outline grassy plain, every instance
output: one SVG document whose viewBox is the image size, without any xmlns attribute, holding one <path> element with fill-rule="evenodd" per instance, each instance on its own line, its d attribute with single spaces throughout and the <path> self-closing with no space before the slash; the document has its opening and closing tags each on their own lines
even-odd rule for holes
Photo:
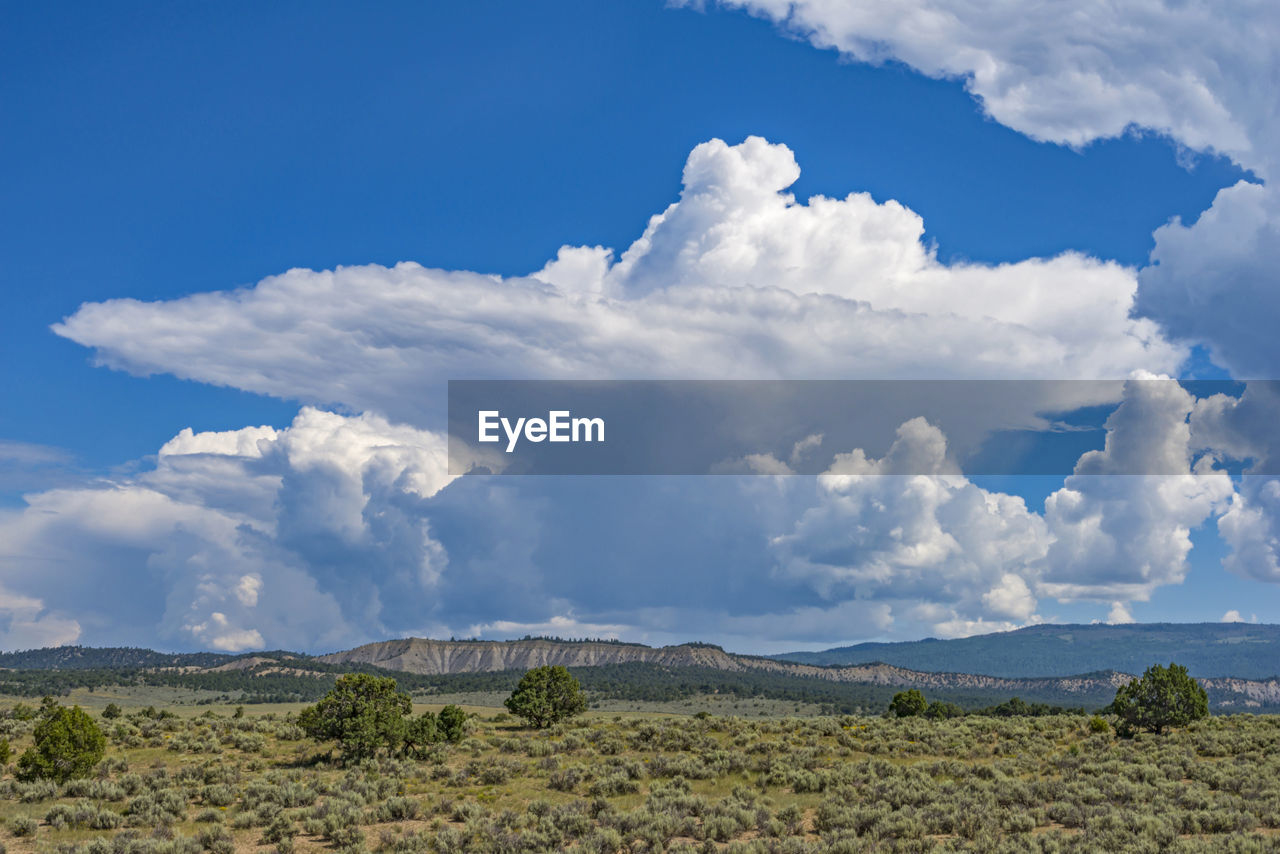
<svg viewBox="0 0 1280 854">
<path fill-rule="evenodd" d="M 125 717 L 102 722 L 110 747 L 97 775 L 64 785 L 18 782 L 11 763 L 0 780 L 0 840 L 9 852 L 385 851 L 390 852 L 747 852 L 1102 851 L 1280 851 L 1280 716 L 1215 717 L 1167 735 L 1123 739 L 1091 729 L 1087 716 L 995 719 L 975 716 L 946 721 L 781 716 L 779 708 L 745 708 L 751 701 L 704 698 L 732 715 L 599 710 L 546 731 L 529 731 L 491 705 L 470 705 L 469 736 L 459 745 L 437 746 L 424 759 L 390 758 L 346 768 L 323 746 L 304 738 L 292 719 L 302 704 L 250 705 L 239 719 L 231 706 L 199 705 L 196 692 L 131 688 L 65 697 L 98 715 L 109 701 L 125 707 Z M 29 745 L 33 722 L 0 717 L 16 756 Z M 437 697 L 419 710 L 467 697 Z"/>
</svg>

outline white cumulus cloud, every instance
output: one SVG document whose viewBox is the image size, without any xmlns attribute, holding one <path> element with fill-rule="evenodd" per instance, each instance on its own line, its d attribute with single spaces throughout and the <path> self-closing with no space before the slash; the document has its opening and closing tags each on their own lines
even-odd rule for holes
<svg viewBox="0 0 1280 854">
<path fill-rule="evenodd" d="M 1105 622 L 1112 624 L 1123 624 L 1135 622 L 1129 609 L 1124 603 L 1118 601 L 1113 603 Z"/>
<path fill-rule="evenodd" d="M 81 627 L 76 620 L 50 612 L 42 599 L 15 593 L 0 584 L 0 649 L 29 649 L 56 646 L 74 643 L 80 637 Z"/>
<path fill-rule="evenodd" d="M 1007 617 L 1023 622 L 1032 620 L 1037 602 L 1023 574 L 1030 574 L 1049 546 L 1044 523 L 1019 497 L 983 490 L 956 473 L 946 474 L 946 440 L 939 430 L 920 418 L 902 425 L 895 442 L 883 458 L 873 460 L 860 450 L 837 455 L 829 471 L 820 477 L 819 503 L 803 512 L 790 532 L 773 540 L 781 576 L 810 585 L 826 600 L 861 599 L 927 603 L 932 606 L 914 613 L 930 622 L 935 632 L 952 636 L 998 630 Z M 910 474 L 922 471 L 945 472 L 938 474 Z M 995 618 L 997 624 L 978 623 Z"/>
<path fill-rule="evenodd" d="M 1038 599 L 1109 601 L 1124 609 L 1126 601 L 1146 601 L 1159 586 L 1182 583 L 1187 573 L 1192 530 L 1226 511 L 1219 526 L 1240 509 L 1230 477 L 1213 469 L 1210 456 L 1193 462 L 1191 419 L 1197 401 L 1179 385 L 1145 373 L 1124 384 L 1124 400 L 1108 419 L 1104 449 L 1085 453 L 1061 488 L 1047 498 L 1043 515 L 1029 510 L 1021 498 L 980 488 L 956 471 L 948 459 L 946 436 L 922 418 L 903 424 L 891 449 L 881 458 L 870 458 L 861 450 L 837 454 L 827 473 L 821 476 L 819 502 L 802 512 L 791 531 L 773 539 L 781 577 L 807 584 L 828 601 L 852 598 L 895 602 L 894 613 L 903 612 L 947 637 L 1008 629 L 1038 621 Z"/>
<path fill-rule="evenodd" d="M 1073 475 L 1045 502 L 1045 520 L 1051 541 L 1039 590 L 1062 600 L 1113 598 L 1145 601 L 1157 586 L 1180 583 L 1186 575 L 1191 531 L 1224 509 L 1235 490 L 1227 474 L 1214 471 L 1211 457 L 1202 457 L 1193 465 L 1190 420 L 1196 400 L 1177 383 L 1150 381 L 1156 378 L 1146 374 L 1127 384 L 1124 400 L 1108 419 L 1105 449 L 1083 454 Z M 1160 472 L 1165 474 L 1135 474 L 1131 472 Z"/>
<path fill-rule="evenodd" d="M 25 635 L 74 641 L 82 629 L 76 621 L 41 614 L 45 601 L 76 615 L 98 642 L 164 643 L 232 650 L 273 645 L 313 648 L 362 640 L 388 626 L 405 626 L 448 561 L 419 506 L 447 484 L 444 438 L 369 415 L 349 417 L 307 408 L 284 430 L 255 427 L 215 434 L 184 431 L 160 449 L 154 469 L 129 478 L 29 495 L 26 508 L 0 513 L 0 538 L 9 548 L 0 561 L 0 582 L 9 587 L 10 637 Z M 29 572 L 31 561 L 39 561 L 45 572 Z"/>
<path fill-rule="evenodd" d="M 1213 3 L 1209 0 L 1051 3 L 1035 2 L 974 3 L 963 0 L 721 0 L 721 5 L 744 8 L 771 19 L 823 48 L 833 48 L 861 62 L 900 61 L 932 77 L 960 78 L 994 120 L 1036 139 L 1079 146 L 1138 127 L 1164 133 L 1193 149 L 1215 149 L 1251 166 L 1268 156 L 1278 113 L 1276 44 L 1280 42 L 1280 19 L 1269 4 L 1252 0 Z"/>
<path fill-rule="evenodd" d="M 1211 207 L 1189 225 L 1176 219 L 1156 231 L 1151 265 L 1142 269 L 1136 310 L 1159 321 L 1171 336 L 1209 346 L 1216 361 L 1229 368 L 1236 377 L 1261 378 L 1280 376 L 1280 348 L 1276 347 L 1271 319 L 1280 311 L 1280 196 L 1275 187 L 1242 182 L 1219 191 Z"/>
</svg>

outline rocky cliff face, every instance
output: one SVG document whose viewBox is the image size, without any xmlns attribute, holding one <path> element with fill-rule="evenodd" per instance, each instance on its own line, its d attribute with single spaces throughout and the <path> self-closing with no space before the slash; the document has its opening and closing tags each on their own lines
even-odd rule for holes
<svg viewBox="0 0 1280 854">
<path fill-rule="evenodd" d="M 526 640 L 501 642 L 449 641 L 410 638 L 364 645 L 348 651 L 321 656 L 320 660 L 331 663 L 367 663 L 388 669 L 423 674 L 447 674 L 529 669 L 549 665 L 583 667 L 625 663 L 649 663 L 673 666 L 702 666 L 732 670 L 737 669 L 732 660 L 737 658 L 716 647 L 689 645 L 654 648 L 641 645 L 594 642 L 561 642 L 545 640 Z"/>
<path fill-rule="evenodd" d="M 1207 689 L 1211 702 L 1242 711 L 1280 704 L 1280 678 L 1273 678 L 1265 680 L 1251 680 L 1226 677 L 1228 678 L 1206 678 L 1197 680 Z"/>
</svg>

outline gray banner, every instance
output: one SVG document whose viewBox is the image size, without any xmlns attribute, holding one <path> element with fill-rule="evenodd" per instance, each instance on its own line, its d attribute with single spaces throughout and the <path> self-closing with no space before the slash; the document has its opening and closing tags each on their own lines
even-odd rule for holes
<svg viewBox="0 0 1280 854">
<path fill-rule="evenodd" d="M 922 381 L 450 381 L 447 395 L 451 474 L 568 475 L 819 474 L 830 471 L 879 474 L 1067 475 L 1077 471 L 1081 454 L 1105 448 L 1108 420 L 1123 400 L 1135 400 L 1125 418 L 1129 436 L 1146 429 L 1140 419 L 1151 418 L 1150 435 L 1162 435 L 1183 405 L 1188 426 L 1197 403 L 1212 399 L 1232 411 L 1247 388 L 1242 382 L 1151 380 L 1107 381 L 952 380 Z M 1188 474 L 1189 466 L 1166 454 L 1128 455 L 1114 460 L 1108 474 Z M 1277 474 L 1280 468 L 1263 450 L 1249 455 L 1236 446 L 1230 454 L 1193 448 L 1191 457 L 1211 453 L 1232 473 Z M 1280 401 L 1276 381 L 1248 382 L 1248 393 L 1256 399 Z"/>
</svg>

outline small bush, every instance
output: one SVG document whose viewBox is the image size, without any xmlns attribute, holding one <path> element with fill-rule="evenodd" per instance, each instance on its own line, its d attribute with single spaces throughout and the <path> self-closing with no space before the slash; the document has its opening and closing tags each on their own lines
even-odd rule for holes
<svg viewBox="0 0 1280 854">
<path fill-rule="evenodd" d="M 14 836 L 19 837 L 27 837 L 32 836 L 36 833 L 38 825 L 36 820 L 28 816 L 18 816 L 10 820 L 10 829 Z"/>
<path fill-rule="evenodd" d="M 204 829 L 197 835 L 196 840 L 201 847 L 212 854 L 235 854 L 235 843 L 234 838 L 228 831 L 221 827 Z"/>
</svg>

